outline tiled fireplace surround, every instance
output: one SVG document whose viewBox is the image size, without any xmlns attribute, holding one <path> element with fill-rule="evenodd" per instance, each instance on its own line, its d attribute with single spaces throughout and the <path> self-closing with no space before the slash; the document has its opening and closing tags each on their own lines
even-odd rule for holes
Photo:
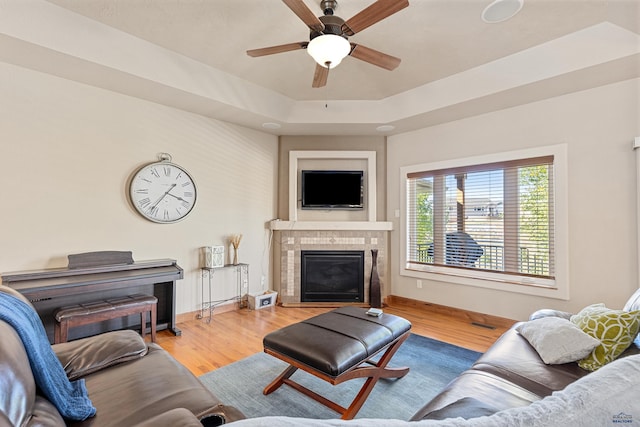
<svg viewBox="0 0 640 427">
<path fill-rule="evenodd" d="M 281 230 L 275 234 L 278 241 L 280 251 L 280 300 L 283 305 L 292 304 L 301 304 L 301 250 L 360 250 L 365 252 L 364 282 L 365 302 L 369 302 L 369 285 L 372 260 L 371 249 L 378 249 L 377 267 L 384 288 L 384 279 L 386 275 L 387 245 L 387 231 L 367 230 Z"/>
</svg>

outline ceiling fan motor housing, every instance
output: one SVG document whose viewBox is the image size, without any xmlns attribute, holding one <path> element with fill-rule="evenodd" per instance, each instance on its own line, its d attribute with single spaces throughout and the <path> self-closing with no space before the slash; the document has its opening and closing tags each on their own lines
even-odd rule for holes
<svg viewBox="0 0 640 427">
<path fill-rule="evenodd" d="M 310 40 L 313 40 L 314 38 L 324 34 L 329 34 L 341 36 L 347 39 L 347 36 L 343 32 L 342 27 L 345 21 L 341 18 L 337 16 L 333 15 L 325 15 L 318 18 L 324 25 L 324 29 L 323 32 L 320 32 L 312 30 L 310 33 Z"/>
</svg>

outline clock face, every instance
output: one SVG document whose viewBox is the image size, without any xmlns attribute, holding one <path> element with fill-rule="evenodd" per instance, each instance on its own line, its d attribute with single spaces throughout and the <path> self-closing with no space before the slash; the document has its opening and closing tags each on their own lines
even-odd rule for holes
<svg viewBox="0 0 640 427">
<path fill-rule="evenodd" d="M 151 221 L 159 223 L 171 223 L 179 221 L 191 212 L 196 202 L 197 193 L 193 179 L 183 168 L 167 161 L 161 161 L 144 166 L 135 173 L 130 184 L 130 195 L 131 201 L 136 210 L 145 218 Z"/>
</svg>

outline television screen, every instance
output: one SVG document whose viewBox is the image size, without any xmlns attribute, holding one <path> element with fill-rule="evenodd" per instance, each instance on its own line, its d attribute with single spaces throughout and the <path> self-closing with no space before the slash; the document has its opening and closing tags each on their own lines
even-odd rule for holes
<svg viewBox="0 0 640 427">
<path fill-rule="evenodd" d="M 323 170 L 303 170 L 301 175 L 302 205 L 302 209 L 363 209 L 363 171 Z"/>
</svg>

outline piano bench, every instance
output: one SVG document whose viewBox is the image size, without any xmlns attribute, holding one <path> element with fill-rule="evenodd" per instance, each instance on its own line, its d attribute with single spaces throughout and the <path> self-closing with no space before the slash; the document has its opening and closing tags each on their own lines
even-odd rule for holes
<svg viewBox="0 0 640 427">
<path fill-rule="evenodd" d="M 103 321 L 136 314 L 141 314 L 141 334 L 144 339 L 146 331 L 146 314 L 150 313 L 151 342 L 155 342 L 156 338 L 157 297 L 141 294 L 136 294 L 117 298 L 100 301 L 90 302 L 61 308 L 54 312 L 54 316 L 56 321 L 54 329 L 54 342 L 57 344 L 67 342 L 69 328 Z"/>
</svg>

